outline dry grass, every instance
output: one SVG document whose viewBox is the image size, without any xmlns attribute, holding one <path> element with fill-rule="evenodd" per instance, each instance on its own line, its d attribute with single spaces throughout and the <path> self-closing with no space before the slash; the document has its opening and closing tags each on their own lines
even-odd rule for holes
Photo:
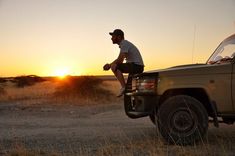
<svg viewBox="0 0 235 156">
<path fill-rule="evenodd" d="M 9 83 L 4 87 L 6 94 L 1 96 L 0 99 L 0 101 L 8 102 L 11 101 L 25 100 L 26 98 L 27 100 L 34 99 L 39 99 L 48 98 L 54 91 L 54 87 L 53 82 L 47 81 L 46 82 L 35 84 L 35 85 L 22 88 L 18 88 L 13 85 L 15 84 Z"/>
<path fill-rule="evenodd" d="M 46 152 L 42 150 L 33 150 L 25 148 L 23 145 L 17 144 L 17 146 L 16 144 L 12 150 L 5 153 L 4 154 L 4 155 L 9 156 L 59 156 L 61 155 L 56 152 Z"/>
<path fill-rule="evenodd" d="M 65 79 L 53 79 L 39 83 L 33 84 L 35 85 L 20 88 L 16 87 L 14 83 L 9 82 L 4 85 L 4 87 L 0 87 L 0 102 L 10 102 L 15 101 L 29 105 L 42 104 L 57 104 L 61 105 L 66 104 L 73 105 L 83 105 L 92 104 L 107 103 L 120 101 L 122 99 L 117 99 L 114 94 L 117 90 L 118 85 L 117 81 L 105 81 L 92 76 L 85 76 L 83 77 L 69 77 Z"/>
<path fill-rule="evenodd" d="M 10 156 L 60 156 L 69 155 L 94 156 L 92 155 L 101 156 L 167 156 L 207 156 L 234 155 L 230 148 L 234 146 L 233 141 L 225 140 L 220 138 L 216 138 L 216 139 L 212 141 L 207 141 L 204 145 L 204 143 L 195 144 L 191 146 L 169 145 L 162 141 L 158 135 L 152 136 L 148 136 L 148 134 L 142 134 L 141 139 L 130 138 L 123 135 L 119 137 L 126 137 L 114 142 L 108 138 L 104 138 L 103 142 L 96 148 L 91 148 L 82 146 L 78 149 L 70 149 L 70 151 L 64 152 L 57 151 L 56 149 L 52 149 L 52 151 L 44 151 L 40 149 L 34 150 L 25 147 L 21 144 L 16 144 L 11 150 L 4 153 L 5 155 Z"/>
</svg>

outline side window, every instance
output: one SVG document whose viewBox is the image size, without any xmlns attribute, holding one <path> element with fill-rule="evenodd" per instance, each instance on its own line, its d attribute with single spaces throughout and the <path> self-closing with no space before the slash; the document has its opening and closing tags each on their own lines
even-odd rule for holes
<svg viewBox="0 0 235 156">
<path fill-rule="evenodd" d="M 229 44 L 225 46 L 224 46 L 223 50 L 221 54 L 222 57 L 224 58 L 228 57 L 233 58 L 235 55 L 235 44 Z"/>
<path fill-rule="evenodd" d="M 217 64 L 226 63 L 230 63 L 235 56 L 235 39 L 233 39 L 222 43 L 216 50 L 213 55 L 212 55 L 207 63 L 210 64 Z"/>
</svg>

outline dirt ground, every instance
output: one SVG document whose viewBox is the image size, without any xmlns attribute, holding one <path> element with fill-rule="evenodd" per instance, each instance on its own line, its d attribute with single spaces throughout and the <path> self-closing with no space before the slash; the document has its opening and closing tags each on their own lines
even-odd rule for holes
<svg viewBox="0 0 235 156">
<path fill-rule="evenodd" d="M 210 124 L 209 130 L 205 139 L 197 145 L 184 147 L 175 145 L 169 145 L 163 141 L 161 137 L 157 132 L 154 125 L 150 122 L 149 118 L 131 119 L 125 115 L 122 102 L 116 104 L 89 106 L 53 106 L 43 105 L 25 106 L 21 104 L 14 103 L 8 104 L 4 103 L 0 104 L 0 155 L 4 155 L 19 146 L 25 149 L 32 150 L 42 150 L 44 153 L 51 152 L 61 155 L 235 155 L 235 126 L 222 124 L 220 128 L 215 128 Z"/>
</svg>

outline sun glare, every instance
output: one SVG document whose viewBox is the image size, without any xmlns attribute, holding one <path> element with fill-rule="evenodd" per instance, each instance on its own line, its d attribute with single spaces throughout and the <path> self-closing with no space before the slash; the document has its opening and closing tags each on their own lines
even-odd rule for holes
<svg viewBox="0 0 235 156">
<path fill-rule="evenodd" d="M 54 75 L 62 79 L 66 77 L 66 76 L 70 74 L 69 70 L 66 68 L 60 68 L 62 69 L 58 69 L 56 70 Z"/>
</svg>

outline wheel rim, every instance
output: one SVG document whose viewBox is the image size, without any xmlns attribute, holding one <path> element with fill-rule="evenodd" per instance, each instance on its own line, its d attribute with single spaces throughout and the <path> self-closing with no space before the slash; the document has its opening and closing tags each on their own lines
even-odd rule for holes
<svg viewBox="0 0 235 156">
<path fill-rule="evenodd" d="M 171 116 L 170 121 L 171 132 L 176 133 L 179 135 L 187 136 L 188 135 L 192 134 L 195 130 L 197 126 L 197 120 L 193 112 L 192 112 L 188 109 L 179 109 L 174 112 L 173 112 Z"/>
</svg>

